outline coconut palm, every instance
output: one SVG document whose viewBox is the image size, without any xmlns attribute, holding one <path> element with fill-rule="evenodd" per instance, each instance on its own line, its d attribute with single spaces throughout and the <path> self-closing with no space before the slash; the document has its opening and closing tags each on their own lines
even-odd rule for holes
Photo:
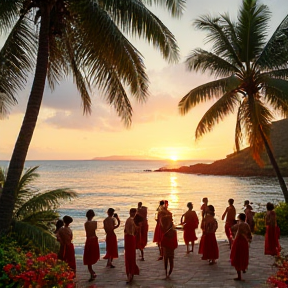
<svg viewBox="0 0 288 288">
<path fill-rule="evenodd" d="M 10 32 L 0 54 L 0 92 L 5 94 L 8 100 L 13 101 L 17 92 L 25 86 L 28 74 L 35 71 L 34 78 L 23 122 L 14 148 L 0 202 L 0 231 L 5 231 L 9 226 L 15 201 L 14 192 L 19 181 L 36 124 L 44 91 L 46 78 L 52 90 L 65 76 L 72 75 L 81 96 L 84 113 L 91 113 L 91 101 L 90 97 L 91 89 L 96 86 L 102 91 L 108 103 L 114 107 L 126 126 L 130 126 L 132 117 L 132 107 L 129 99 L 128 93 L 141 102 L 146 101 L 148 94 L 148 79 L 141 54 L 128 40 L 123 33 L 141 37 L 145 39 L 160 51 L 165 60 L 172 61 L 177 61 L 179 57 L 178 48 L 174 36 L 166 27 L 145 5 L 155 3 L 165 5 L 173 16 L 180 16 L 185 0 L 126 0 L 122 1 L 112 0 L 1 0 L 0 4 L 0 33 Z"/>
<path fill-rule="evenodd" d="M 269 157 L 278 177 L 286 202 L 288 202 L 288 194 L 286 186 L 271 150 L 269 142 L 269 133 L 274 111 L 280 113 L 283 117 L 287 117 L 288 111 L 288 15 L 282 22 L 268 41 L 266 39 L 270 12 L 266 5 L 259 4 L 257 0 L 243 0 L 238 16 L 238 21 L 233 23 L 228 14 L 223 14 L 217 17 L 207 16 L 201 17 L 194 22 L 195 27 L 208 33 L 207 39 L 212 45 L 212 51 L 207 51 L 200 48 L 193 50 L 186 60 L 187 69 L 204 72 L 208 71 L 217 79 L 193 89 L 179 101 L 179 109 L 181 114 L 185 114 L 199 103 L 214 100 L 214 104 L 208 109 L 198 124 L 196 131 L 196 139 L 213 129 L 214 125 L 231 113 L 236 112 L 235 146 L 238 151 L 244 139 L 248 141 L 252 151 L 254 159 L 261 165 L 261 152 L 266 148 Z"/>
<path fill-rule="evenodd" d="M 62 202 L 77 197 L 77 193 L 70 189 L 66 188 L 52 190 L 42 191 L 36 188 L 33 184 L 39 175 L 36 171 L 39 166 L 35 166 L 26 170 L 22 175 L 18 184 L 15 194 L 16 199 L 12 217 L 12 221 L 11 225 L 12 231 L 18 240 L 29 239 L 38 247 L 42 250 L 48 249 L 53 250 L 57 247 L 55 238 L 53 235 L 53 231 L 55 228 L 55 223 L 59 216 L 57 209 Z M 0 179 L 3 179 L 4 183 L 7 175 L 6 171 L 1 168 L 0 171 Z"/>
</svg>

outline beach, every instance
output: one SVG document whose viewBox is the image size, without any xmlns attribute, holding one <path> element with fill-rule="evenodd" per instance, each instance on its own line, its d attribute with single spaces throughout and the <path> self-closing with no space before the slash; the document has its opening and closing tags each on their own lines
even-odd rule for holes
<svg viewBox="0 0 288 288">
<path fill-rule="evenodd" d="M 117 268 L 106 268 L 106 260 L 101 259 L 93 266 L 98 277 L 92 282 L 88 282 L 89 274 L 86 266 L 83 265 L 81 256 L 77 256 L 76 288 L 124 287 L 151 287 L 155 288 L 170 287 L 191 287 L 196 288 L 200 287 L 213 288 L 230 288 L 246 287 L 252 288 L 269 287 L 266 283 L 267 278 L 276 272 L 276 268 L 273 266 L 274 260 L 273 256 L 264 255 L 264 237 L 259 235 L 254 235 L 250 248 L 250 256 L 248 270 L 243 276 L 244 281 L 236 281 L 232 280 L 237 276 L 235 269 L 231 265 L 229 259 L 230 251 L 229 246 L 227 241 L 218 241 L 219 251 L 219 258 L 216 265 L 209 265 L 207 261 L 201 260 L 201 255 L 198 254 L 198 244 L 195 245 L 194 252 L 186 255 L 186 245 L 181 245 L 175 250 L 174 269 L 170 279 L 165 280 L 165 273 L 163 261 L 157 261 L 158 255 L 158 247 L 150 247 L 145 249 L 145 261 L 137 261 L 140 271 L 140 275 L 135 275 L 132 283 L 128 285 L 126 281 L 124 257 L 122 254 L 112 262 Z M 288 249 L 288 238 L 284 237 L 279 240 L 282 247 L 282 251 L 287 253 Z"/>
</svg>

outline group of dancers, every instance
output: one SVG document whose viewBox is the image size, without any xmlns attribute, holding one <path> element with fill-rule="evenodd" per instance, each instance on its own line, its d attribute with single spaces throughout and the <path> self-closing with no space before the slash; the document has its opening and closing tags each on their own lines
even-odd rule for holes
<svg viewBox="0 0 288 288">
<path fill-rule="evenodd" d="M 178 247 L 177 234 L 177 229 L 183 229 L 183 236 L 185 244 L 187 248 L 186 253 L 194 252 L 194 244 L 197 239 L 195 231 L 199 225 L 199 220 L 191 202 L 187 203 L 187 212 L 182 215 L 180 225 L 174 225 L 173 221 L 172 214 L 168 209 L 169 204 L 167 200 L 161 200 L 155 216 L 156 224 L 153 240 L 159 247 L 159 256 L 158 260 L 164 260 L 164 266 L 167 279 L 169 278 L 173 270 L 174 264 L 174 250 Z M 236 217 L 236 212 L 233 199 L 229 199 L 227 207 L 222 216 L 222 220 L 225 220 L 225 231 L 231 251 L 230 256 L 231 265 L 234 266 L 238 276 L 233 280 L 242 280 L 242 276 L 241 272 L 245 273 L 248 267 L 249 257 L 249 244 L 252 240 L 252 233 L 254 230 L 253 210 L 248 200 L 244 202 L 245 210 Z M 124 252 L 127 281 L 129 284 L 133 279 L 134 275 L 139 275 L 139 269 L 136 263 L 136 250 L 139 249 L 140 253 L 140 260 L 144 261 L 144 249 L 147 244 L 148 227 L 147 214 L 147 209 L 140 201 L 137 208 L 130 208 L 129 215 L 125 223 L 124 234 Z M 199 246 L 198 253 L 202 255 L 202 260 L 207 260 L 212 266 L 220 256 L 215 234 L 218 228 L 218 223 L 215 217 L 215 210 L 213 205 L 208 205 L 208 198 L 202 198 L 203 204 L 201 207 L 201 224 L 202 234 Z M 84 249 L 83 264 L 88 266 L 90 277 L 89 281 L 93 281 L 97 276 L 92 266 L 100 259 L 100 253 L 98 239 L 96 235 L 97 221 L 93 221 L 95 214 L 93 210 L 88 210 L 86 214 L 87 220 L 84 225 L 86 233 L 86 241 Z M 60 250 L 58 254 L 58 258 L 67 262 L 71 269 L 76 270 L 76 265 L 74 247 L 72 241 L 73 235 L 69 225 L 74 220 L 69 216 L 64 216 L 62 220 L 57 220 L 55 233 L 60 245 Z M 113 208 L 107 209 L 107 216 L 103 222 L 104 229 L 106 233 L 106 255 L 102 258 L 107 259 L 107 267 L 114 268 L 113 259 L 118 258 L 118 253 L 117 238 L 114 230 L 120 226 L 120 219 Z M 280 251 L 279 238 L 280 232 L 277 222 L 273 203 L 266 203 L 267 211 L 265 219 L 266 228 L 264 253 L 267 255 L 278 255 Z"/>
</svg>

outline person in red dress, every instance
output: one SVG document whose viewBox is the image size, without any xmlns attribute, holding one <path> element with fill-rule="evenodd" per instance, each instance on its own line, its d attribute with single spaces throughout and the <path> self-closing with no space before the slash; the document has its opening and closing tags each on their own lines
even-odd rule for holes
<svg viewBox="0 0 288 288">
<path fill-rule="evenodd" d="M 106 231 L 106 254 L 103 258 L 103 259 L 107 259 L 107 263 L 106 267 L 115 268 L 115 267 L 112 263 L 113 259 L 118 258 L 118 249 L 117 238 L 115 233 L 114 230 L 119 227 L 120 223 L 120 219 L 116 213 L 114 214 L 115 209 L 111 208 L 110 207 L 107 211 L 107 213 L 108 217 L 105 218 L 103 222 L 105 233 Z"/>
<path fill-rule="evenodd" d="M 245 221 L 246 217 L 247 216 L 243 213 L 242 213 L 238 215 L 238 222 L 236 225 L 232 226 L 231 230 L 232 230 L 234 235 L 235 235 L 231 250 L 230 257 L 231 261 L 231 265 L 235 267 L 235 269 L 237 272 L 237 278 L 234 278 L 234 280 L 242 280 L 241 273 L 242 270 L 244 274 L 245 273 L 247 268 L 248 268 L 249 258 L 249 243 L 251 242 L 252 238 L 250 227 Z"/>
<path fill-rule="evenodd" d="M 184 214 L 182 215 L 181 220 L 181 224 L 183 224 L 184 233 L 183 234 L 184 241 L 186 245 L 187 249 L 186 253 L 188 254 L 194 250 L 194 242 L 198 239 L 196 236 L 195 229 L 197 229 L 199 224 L 199 221 L 197 215 L 195 211 L 192 211 L 194 205 L 190 202 L 187 203 L 188 211 Z M 191 250 L 189 250 L 189 244 L 191 241 Z"/>
<path fill-rule="evenodd" d="M 251 210 L 253 210 L 252 206 L 249 204 L 253 204 L 254 203 L 250 203 L 249 200 L 245 200 L 244 203 L 244 208 L 245 206 L 244 212 L 246 216 L 246 220 L 245 221 L 250 227 L 251 232 L 253 233 L 254 231 L 255 224 L 254 219 L 254 215 L 255 213 Z"/>
<path fill-rule="evenodd" d="M 154 232 L 153 242 L 158 244 L 157 245 L 159 250 L 159 255 L 160 253 L 158 260 L 163 259 L 161 247 L 161 235 L 160 218 L 160 213 L 162 210 L 164 206 L 164 200 L 161 200 L 155 214 L 155 218 L 156 224 Z"/>
<path fill-rule="evenodd" d="M 225 233 L 227 237 L 230 248 L 231 250 L 232 240 L 233 242 L 232 238 L 231 227 L 235 224 L 236 210 L 233 204 L 234 204 L 234 199 L 229 199 L 228 201 L 229 205 L 226 209 L 222 216 L 222 220 L 224 220 L 226 215 L 225 228 Z"/>
<path fill-rule="evenodd" d="M 203 253 L 202 260 L 209 260 L 209 264 L 215 264 L 216 262 L 215 260 L 219 258 L 219 252 L 218 245 L 216 240 L 215 233 L 218 228 L 218 224 L 215 218 L 214 219 L 215 213 L 215 211 L 214 206 L 210 205 L 209 204 L 208 209 L 209 209 L 205 217 L 202 222 L 202 228 L 204 237 L 203 246 Z"/>
<path fill-rule="evenodd" d="M 167 214 L 161 218 L 161 222 L 162 238 L 161 243 L 163 251 L 164 261 L 164 265 L 166 277 L 166 279 L 169 278 L 173 270 L 174 266 L 174 251 L 178 246 L 177 237 L 177 233 L 173 224 L 172 215 L 173 214 Z M 168 270 L 168 261 L 169 263 L 169 273 Z"/>
<path fill-rule="evenodd" d="M 98 237 L 96 236 L 97 222 L 98 221 L 92 221 L 92 220 L 95 215 L 95 214 L 93 210 L 88 210 L 86 214 L 87 220 L 84 225 L 84 226 L 86 233 L 86 240 L 84 250 L 83 260 L 83 264 L 88 266 L 88 270 L 90 274 L 90 278 L 89 281 L 93 281 L 96 277 L 97 276 L 95 272 L 92 267 L 93 264 L 97 263 L 100 257 L 100 252 L 99 248 Z"/>
<path fill-rule="evenodd" d="M 136 214 L 136 218 L 134 218 L 134 221 L 137 227 L 136 232 L 136 249 L 139 249 L 141 254 L 141 261 L 144 261 L 144 248 L 146 247 L 148 239 L 148 228 L 147 211 L 147 207 L 143 206 L 141 201 L 140 203 L 139 201 Z M 139 217 L 140 221 L 135 222 L 135 219 L 137 219 L 137 214 Z"/>
<path fill-rule="evenodd" d="M 63 217 L 64 226 L 58 230 L 58 234 L 60 245 L 59 259 L 65 261 L 74 272 L 76 271 L 76 267 L 75 252 L 73 242 L 72 244 L 73 235 L 72 231 L 69 226 L 73 221 L 72 217 L 66 215 L 66 216 Z"/>
<path fill-rule="evenodd" d="M 268 202 L 266 206 L 267 210 L 265 220 L 266 227 L 265 240 L 265 255 L 273 255 L 271 256 L 279 255 L 281 248 L 279 242 L 280 230 L 277 224 L 276 214 L 274 210 L 274 206 L 272 203 Z"/>
<path fill-rule="evenodd" d="M 125 264 L 127 279 L 127 284 L 131 282 L 133 279 L 134 275 L 139 275 L 139 269 L 136 263 L 136 239 L 135 235 L 136 231 L 136 226 L 134 220 L 134 218 L 136 214 L 136 209 L 131 207 L 130 212 L 130 217 L 126 220 L 125 224 L 124 235 L 124 248 L 125 252 L 124 254 L 125 260 Z"/>
<path fill-rule="evenodd" d="M 202 230 L 202 236 L 201 236 L 198 250 L 198 254 L 203 254 L 203 249 L 205 236 L 202 228 L 203 226 L 203 221 L 209 209 L 208 208 L 208 198 L 206 197 L 205 196 L 202 200 L 203 203 L 200 209 L 201 209 L 201 217 L 202 215 L 201 224 L 200 226 Z"/>
</svg>

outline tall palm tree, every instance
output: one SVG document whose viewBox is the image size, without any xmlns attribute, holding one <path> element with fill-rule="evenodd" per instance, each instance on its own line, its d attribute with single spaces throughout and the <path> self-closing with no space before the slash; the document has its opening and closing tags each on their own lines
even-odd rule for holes
<svg viewBox="0 0 288 288">
<path fill-rule="evenodd" d="M 267 6 L 259 4 L 257 0 L 243 0 L 238 16 L 238 21 L 233 23 L 228 14 L 222 14 L 217 17 L 205 16 L 201 17 L 194 22 L 196 28 L 208 32 L 207 41 L 212 43 L 212 51 L 207 51 L 200 48 L 193 50 L 186 60 L 187 69 L 204 72 L 209 71 L 211 75 L 216 76 L 216 80 L 194 88 L 182 98 L 178 105 L 181 114 L 185 114 L 199 103 L 211 100 L 216 101 L 206 112 L 198 124 L 195 134 L 197 138 L 212 130 L 215 124 L 231 113 L 237 111 L 235 135 L 235 146 L 239 151 L 243 138 L 247 139 L 252 151 L 254 159 L 260 164 L 262 163 L 260 155 L 265 148 L 279 180 L 286 202 L 288 202 L 288 195 L 287 188 L 271 150 L 269 142 L 269 134 L 274 111 L 281 113 L 283 117 L 288 117 L 288 15 L 282 22 L 268 41 L 266 39 L 270 13 Z"/>
<path fill-rule="evenodd" d="M 9 226 L 15 201 L 14 192 L 19 181 L 33 133 L 36 125 L 45 86 L 46 76 L 51 89 L 67 75 L 72 74 L 81 96 L 84 113 L 90 113 L 91 109 L 90 91 L 95 85 L 102 90 L 109 104 L 115 107 L 118 114 L 127 126 L 131 124 L 132 108 L 126 89 L 140 102 L 146 101 L 148 94 L 148 79 L 141 54 L 128 40 L 123 33 L 142 37 L 159 50 L 164 58 L 169 61 L 177 61 L 179 57 L 177 44 L 173 35 L 163 23 L 145 6 L 145 2 L 165 5 L 173 16 L 180 16 L 182 11 L 185 0 L 122 0 L 4 0 L 0 0 L 0 33 L 11 31 L 0 53 L 0 92 L 6 95 L 7 99 L 14 100 L 16 92 L 24 87 L 28 73 L 35 70 L 34 79 L 25 114 L 16 144 L 11 158 L 7 177 L 0 200 L 0 232 L 6 230 Z"/>
<path fill-rule="evenodd" d="M 53 230 L 56 228 L 54 224 L 59 217 L 57 210 L 56 210 L 63 201 L 77 197 L 77 193 L 70 189 L 66 188 L 51 190 L 41 191 L 33 185 L 35 181 L 40 175 L 35 171 L 40 167 L 36 166 L 26 170 L 22 175 L 15 191 L 15 205 L 12 216 L 12 232 L 15 232 L 15 236 L 18 240 L 29 239 L 43 251 L 46 249 L 55 250 L 56 244 L 57 243 L 53 234 Z M 7 171 L 0 167 L 0 178 L 4 183 L 7 176 Z"/>
</svg>

